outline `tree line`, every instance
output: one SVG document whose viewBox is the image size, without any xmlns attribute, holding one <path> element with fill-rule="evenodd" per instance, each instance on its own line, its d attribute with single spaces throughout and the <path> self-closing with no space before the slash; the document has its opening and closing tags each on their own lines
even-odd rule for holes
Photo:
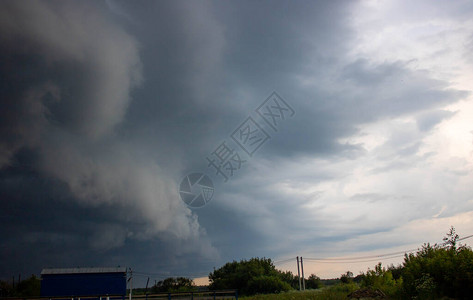
<svg viewBox="0 0 473 300">
<path fill-rule="evenodd" d="M 459 244 L 459 237 L 452 226 L 445 238 L 443 244 L 424 244 L 417 252 L 405 255 L 403 263 L 397 266 L 383 267 L 380 262 L 373 268 L 354 277 L 352 272 L 348 271 L 335 280 L 322 280 L 314 274 L 305 279 L 305 285 L 307 289 L 317 289 L 323 287 L 324 283 L 342 285 L 346 286 L 345 290 L 365 289 L 381 291 L 391 299 L 437 299 L 446 297 L 457 299 L 469 299 L 473 288 L 473 251 L 469 246 Z M 283 271 L 276 269 L 271 259 L 267 258 L 252 258 L 247 260 L 229 262 L 209 274 L 209 290 L 237 289 L 240 295 L 248 295 L 278 293 L 299 289 L 299 278 L 290 271 Z M 40 295 L 40 280 L 33 274 L 31 277 L 20 282 L 15 286 L 5 281 L 0 281 L 0 297 L 35 297 Z M 198 291 L 192 279 L 183 277 L 171 277 L 158 282 L 150 288 L 149 293 L 160 293 Z"/>
<path fill-rule="evenodd" d="M 12 282 L 9 282 L 0 280 L 0 297 L 36 297 L 40 296 L 40 279 L 34 275 L 30 275 L 32 276 L 24 280 L 19 281 L 16 285 Z"/>
<path fill-rule="evenodd" d="M 398 266 L 392 266 L 385 268 L 379 263 L 373 270 L 369 270 L 365 273 L 361 274 L 361 287 L 380 289 L 391 298 L 404 299 L 438 299 L 446 297 L 457 299 L 471 299 L 473 288 L 473 250 L 469 247 L 458 243 L 459 236 L 455 233 L 455 228 L 451 227 L 445 238 L 443 245 L 433 244 L 424 244 L 416 253 L 406 254 L 404 258 L 404 262 Z"/>
<path fill-rule="evenodd" d="M 362 289 L 377 290 L 381 291 L 388 297 L 392 299 L 437 299 L 445 297 L 457 299 L 470 299 L 473 289 L 473 250 L 469 247 L 458 243 L 459 236 L 455 232 L 455 228 L 451 227 L 445 238 L 443 244 L 423 244 L 416 253 L 405 254 L 403 263 L 397 266 L 392 265 L 385 268 L 380 262 L 371 269 L 354 277 L 352 272 L 348 271 L 340 276 L 334 283 L 350 286 L 347 290 Z M 253 258 L 248 260 L 235 261 L 227 263 L 209 274 L 210 284 L 208 288 L 212 290 L 229 289 L 238 289 L 240 295 L 249 295 L 275 293 L 283 292 L 299 288 L 299 281 L 297 276 L 290 272 L 277 270 L 270 258 Z M 306 280 L 306 289 L 316 289 L 323 286 L 323 280 L 312 273 Z M 191 280 L 187 287 L 192 289 L 194 286 Z"/>
</svg>

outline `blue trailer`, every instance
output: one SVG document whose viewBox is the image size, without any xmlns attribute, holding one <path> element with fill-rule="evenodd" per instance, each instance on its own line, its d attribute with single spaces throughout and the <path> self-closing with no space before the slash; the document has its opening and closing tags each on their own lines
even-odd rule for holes
<svg viewBox="0 0 473 300">
<path fill-rule="evenodd" d="M 69 297 L 92 296 L 123 295 L 123 298 L 126 294 L 127 273 L 124 267 L 116 268 L 75 268 L 53 269 L 43 269 L 41 273 L 41 296 L 46 297 L 61 297 L 65 296 Z"/>
</svg>

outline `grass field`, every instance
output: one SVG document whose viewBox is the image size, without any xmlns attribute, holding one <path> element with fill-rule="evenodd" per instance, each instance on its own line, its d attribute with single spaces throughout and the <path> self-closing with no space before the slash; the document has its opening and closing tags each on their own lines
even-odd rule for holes
<svg viewBox="0 0 473 300">
<path fill-rule="evenodd" d="M 339 285 L 328 287 L 323 288 L 315 290 L 297 291 L 291 291 L 283 293 L 277 294 L 272 294 L 258 295 L 238 298 L 245 300 L 307 300 L 318 300 L 325 299 L 330 300 L 347 299 L 347 295 L 359 287 L 355 284 L 346 284 L 344 285 Z"/>
</svg>

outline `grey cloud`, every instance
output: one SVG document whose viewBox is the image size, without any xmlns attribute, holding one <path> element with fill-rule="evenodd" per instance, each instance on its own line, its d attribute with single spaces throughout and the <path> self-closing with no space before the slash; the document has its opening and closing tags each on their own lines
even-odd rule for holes
<svg viewBox="0 0 473 300">
<path fill-rule="evenodd" d="M 107 133 L 122 120 L 130 100 L 129 91 L 140 82 L 140 65 L 136 40 L 118 28 L 104 20 L 100 13 L 90 8 L 88 3 L 75 4 L 71 2 L 37 1 L 29 3 L 14 1 L 2 2 L 0 37 L 2 41 L 1 54 L 5 62 L 2 67 L 2 77 L 9 79 L 3 82 L 2 121 L 1 129 L 5 136 L 12 136 L 8 141 L 3 140 L 1 150 L 2 156 L 1 161 L 5 164 L 17 148 L 24 146 L 35 146 L 48 125 L 60 126 L 77 134 L 93 138 L 99 137 Z"/>
<path fill-rule="evenodd" d="M 453 103 L 465 98 L 470 93 L 447 88 L 446 82 L 433 79 L 426 72 L 410 71 L 402 62 L 392 63 L 372 64 L 365 60 L 359 60 L 347 65 L 338 72 L 341 62 L 325 66 L 326 73 L 334 73 L 341 80 L 339 84 L 334 86 L 326 83 L 328 79 L 320 75 L 310 87 L 301 86 L 298 91 L 290 86 L 284 96 L 289 103 L 293 104 L 296 114 L 290 121 L 286 122 L 264 150 L 271 154 L 290 155 L 297 155 L 317 152 L 320 155 L 355 157 L 365 154 L 361 145 L 340 144 L 337 139 L 356 134 L 360 125 L 392 117 L 396 117 L 433 110 L 446 104 Z M 434 117 L 440 118 L 440 114 Z"/>
<path fill-rule="evenodd" d="M 364 86 L 368 85 L 369 86 L 378 85 L 386 81 L 390 81 L 396 83 L 396 81 L 403 81 L 402 74 L 400 77 L 400 70 L 398 64 L 388 64 L 370 65 L 368 59 L 360 59 L 346 66 L 345 66 L 342 72 L 342 78 L 352 81 L 359 85 Z"/>
<path fill-rule="evenodd" d="M 179 239 L 194 245 L 191 251 L 214 251 L 209 242 L 198 238 L 206 234 L 199 226 L 196 216 L 182 204 L 176 193 L 177 188 L 171 173 L 164 170 L 150 157 L 142 157 L 139 147 L 132 147 L 125 138 L 121 141 L 118 134 L 131 100 L 132 90 L 141 82 L 142 74 L 137 40 L 112 21 L 102 4 L 93 2 L 51 1 L 36 1 L 29 3 L 18 1 L 4 1 L 0 13 L 0 53 L 4 62 L 0 67 L 2 95 L 0 114 L 0 163 L 4 170 L 2 174 L 3 185 L 2 206 L 8 208 L 12 200 L 21 210 L 2 209 L 2 215 L 12 213 L 19 218 L 28 220 L 28 226 L 37 226 L 41 231 L 20 241 L 13 236 L 1 256 L 16 248 L 13 243 L 39 245 L 44 250 L 45 241 L 71 249 L 81 240 L 90 241 L 83 251 L 108 251 L 124 246 L 128 239 L 138 241 L 164 238 L 168 240 Z M 24 202 L 8 191 L 13 176 L 24 164 L 32 171 L 17 178 L 20 184 L 28 184 L 28 176 L 35 176 L 54 180 L 51 184 L 30 188 L 54 190 L 59 186 L 61 191 L 49 197 Z M 63 214 L 56 215 L 52 223 L 40 216 L 28 217 L 38 205 L 35 200 L 54 211 L 54 203 Z M 58 264 L 73 263 L 74 259 L 85 261 L 87 256 L 75 250 L 70 259 L 58 257 Z M 35 231 L 16 222 L 10 222 L 20 234 Z M 77 230 L 63 224 L 68 217 L 77 221 Z M 62 201 L 72 201 L 76 211 L 63 208 Z M 102 211 L 114 212 L 107 220 L 101 218 Z M 95 216 L 88 210 L 82 211 L 76 207 L 84 207 L 98 211 Z M 77 218 L 93 220 L 92 224 Z M 11 270 L 11 266 L 5 266 L 5 272 Z M 50 211 L 40 210 L 50 216 Z M 60 239 L 69 235 L 72 239 Z"/>
<path fill-rule="evenodd" d="M 446 82 L 431 78 L 427 72 L 419 71 L 412 71 L 407 68 L 404 63 L 398 62 L 394 63 L 370 64 L 365 60 L 360 60 L 351 64 L 342 74 L 342 78 L 347 80 L 346 85 L 343 89 L 347 96 L 347 101 L 337 102 L 345 106 L 346 112 L 351 111 L 358 122 L 370 122 L 382 117 L 395 116 L 421 111 L 431 108 L 435 108 L 448 103 L 456 102 L 470 94 L 466 91 L 461 91 L 453 89 L 449 89 Z M 351 80 L 355 84 L 349 84 Z"/>
<path fill-rule="evenodd" d="M 411 71 L 405 61 L 374 63 L 369 57 L 353 60 L 348 54 L 357 38 L 349 23 L 353 2 L 296 2 L 274 1 L 242 2 L 108 1 L 108 5 L 95 2 L 34 2 L 30 8 L 23 2 L 3 2 L 0 51 L 7 63 L 1 65 L 2 82 L 0 159 L 2 206 L 13 229 L 3 235 L 7 245 L 0 249 L 2 258 L 31 246 L 42 262 L 29 258 L 30 266 L 81 264 L 130 264 L 139 269 L 178 275 L 207 272 L 224 261 L 254 256 L 277 256 L 292 251 L 296 243 L 315 249 L 314 240 L 326 247 L 332 242 L 365 232 L 388 230 L 382 226 L 372 230 L 377 218 L 350 229 L 349 222 L 358 222 L 367 215 L 361 213 L 346 219 L 338 219 L 326 212 L 326 191 L 322 188 L 307 194 L 281 193 L 277 186 L 297 186 L 303 193 L 316 184 L 344 179 L 344 171 L 312 163 L 315 158 L 328 164 L 363 157 L 368 152 L 359 144 L 339 141 L 356 133 L 363 124 L 404 116 L 419 116 L 419 128 L 427 129 L 447 116 L 434 112 L 467 96 L 466 92 L 448 88 L 448 83 L 433 79 L 427 71 Z M 216 195 L 208 207 L 190 212 L 178 198 L 177 183 L 189 170 L 210 172 L 204 158 L 241 123 L 275 89 L 296 111 L 295 117 L 287 120 L 230 183 L 218 185 Z M 410 167 L 420 146 L 418 142 L 428 131 L 407 135 L 409 128 L 387 141 L 385 169 Z M 12 264 L 3 260 L 0 270 L 13 270 Z M 379 204 L 384 201 L 368 191 L 367 197 Z M 14 29 L 16 16 L 26 16 Z M 86 241 L 87 248 L 78 250 L 81 241 Z M 71 259 L 60 253 L 59 248 L 70 254 Z M 275 174 L 277 167 L 285 172 Z M 343 201 L 333 196 L 330 201 Z"/>
<path fill-rule="evenodd" d="M 465 48 L 463 54 L 467 61 L 471 63 L 469 64 L 473 63 L 473 56 L 471 55 L 473 48 L 473 34 L 471 34 L 468 42 L 466 43 Z"/>
<path fill-rule="evenodd" d="M 11 135 L 19 136 L 16 147 L 27 146 L 40 150 L 41 158 L 37 165 L 43 172 L 67 183 L 74 195 L 89 205 L 104 203 L 116 203 L 123 206 L 126 202 L 131 208 L 136 200 L 137 214 L 155 224 L 158 231 L 168 229 L 171 216 L 181 213 L 190 215 L 177 199 L 170 197 L 173 184 L 159 184 L 161 173 L 160 167 L 138 162 L 128 154 L 116 154 L 121 144 L 113 142 L 113 138 L 105 137 L 122 119 L 130 99 L 130 89 L 136 85 L 140 77 L 137 44 L 133 38 L 109 22 L 89 3 L 75 4 L 71 2 L 34 2 L 33 7 L 17 2 L 5 2 L 6 9 L 2 11 L 6 25 L 1 28 L 4 41 L 4 53 L 9 64 L 18 64 L 31 57 L 39 64 L 28 64 L 27 69 L 11 70 L 10 74 L 5 75 L 12 90 L 7 99 L 19 104 L 14 116 L 7 110 L 1 110 L 8 116 L 2 130 Z M 189 236 L 196 226 L 185 222 L 182 228 L 174 227 L 178 235 Z M 22 137 L 17 131 L 24 131 L 33 137 Z M 35 77 L 33 81 L 22 76 L 23 72 Z M 105 146 L 99 138 L 104 138 L 112 144 Z M 27 114 L 31 110 L 36 119 Z M 14 154 L 14 148 L 6 149 Z M 176 217 L 177 224 L 183 221 Z M 15 86 L 18 81 L 24 85 Z M 13 25 L 18 19 L 20 24 Z M 9 104 L 8 108 L 16 106 Z"/>
<path fill-rule="evenodd" d="M 84 204 L 94 206 L 102 204 L 113 205 L 117 209 L 128 211 L 129 218 L 144 218 L 152 227 L 146 229 L 147 234 L 138 234 L 142 236 L 151 236 L 161 231 L 172 231 L 179 237 L 186 237 L 198 234 L 198 225 L 188 209 L 184 207 L 175 192 L 177 188 L 176 183 L 163 175 L 163 171 L 157 165 L 149 164 L 146 160 L 141 161 L 131 148 L 117 143 L 112 143 L 102 149 L 89 150 L 90 145 L 68 139 L 65 135 L 43 146 L 42 152 L 47 153 L 39 166 L 46 174 L 62 180 L 67 184 L 73 194 Z"/>
<path fill-rule="evenodd" d="M 197 263 L 185 256 L 196 257 L 207 264 L 198 266 L 207 270 L 214 264 L 219 255 L 204 236 L 193 236 L 185 238 L 176 238 L 176 231 L 161 232 L 158 239 L 154 238 L 150 239 L 155 233 L 146 232 L 150 229 L 149 221 L 142 217 L 136 218 L 133 208 L 120 209 L 116 204 L 79 205 L 67 186 L 56 179 L 45 177 L 30 169 L 27 159 L 23 158 L 24 168 L 20 171 L 17 165 L 0 171 L 0 191 L 2 214 L 2 221 L 9 225 L 1 228 L 2 243 L 0 247 L 0 256 L 11 258 L 7 260 L 2 259 L 0 264 L 1 276 L 7 276 L 11 272 L 36 273 L 45 267 L 57 267 L 119 265 L 131 266 L 135 269 L 154 273 L 163 271 L 162 263 L 167 261 L 166 270 L 172 272 L 190 272 L 181 265 L 185 259 L 185 266 Z M 155 218 L 161 218 L 160 214 L 156 212 Z M 23 157 L 30 155 L 24 152 Z M 168 264 L 173 261 L 173 265 Z"/>
<path fill-rule="evenodd" d="M 366 193 L 362 194 L 356 194 L 350 197 L 351 200 L 360 201 L 364 201 L 373 202 L 380 201 L 390 196 L 381 194 L 374 193 Z"/>
<path fill-rule="evenodd" d="M 444 110 L 435 110 L 437 111 L 433 111 L 425 113 L 420 115 L 417 120 L 417 124 L 419 128 L 419 130 L 423 131 L 427 131 L 430 130 L 439 123 L 444 120 L 452 117 L 457 112 L 453 112 Z"/>
</svg>

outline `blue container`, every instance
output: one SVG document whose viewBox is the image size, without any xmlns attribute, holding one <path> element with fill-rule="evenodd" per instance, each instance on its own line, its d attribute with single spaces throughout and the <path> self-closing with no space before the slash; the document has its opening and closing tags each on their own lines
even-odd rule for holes
<svg viewBox="0 0 473 300">
<path fill-rule="evenodd" d="M 127 280 L 126 268 L 71 268 L 69 269 L 44 269 L 41 273 L 41 296 L 48 297 L 60 297 L 65 296 L 70 297 L 89 296 L 126 295 L 126 278 Z"/>
</svg>

